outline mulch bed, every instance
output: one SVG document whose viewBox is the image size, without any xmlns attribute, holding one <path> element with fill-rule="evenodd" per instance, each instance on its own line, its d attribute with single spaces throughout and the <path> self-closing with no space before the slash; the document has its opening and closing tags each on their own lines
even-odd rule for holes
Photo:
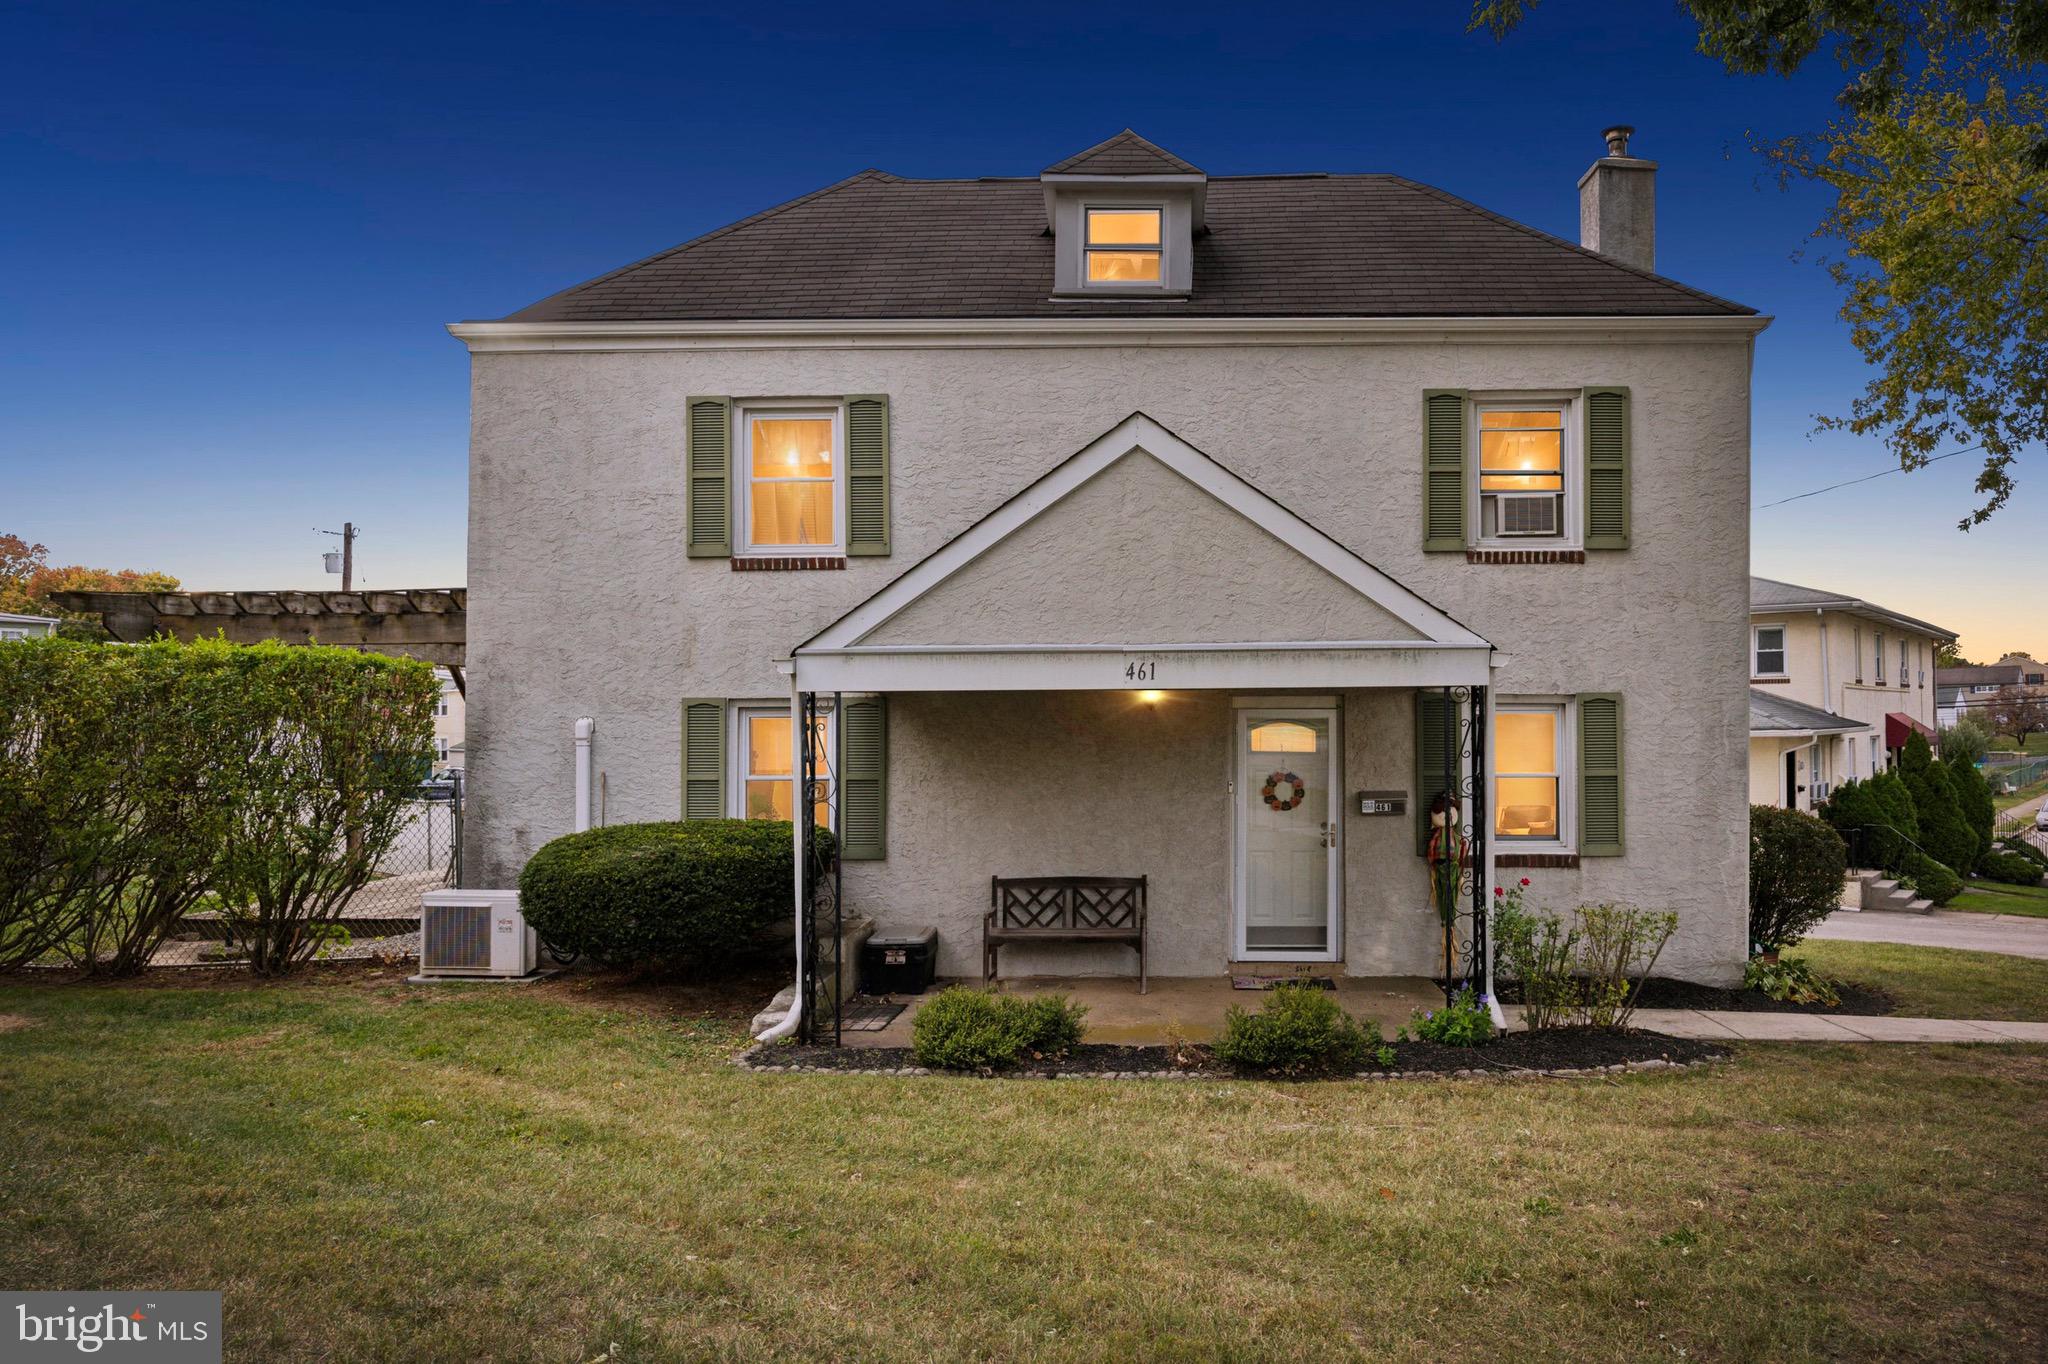
<svg viewBox="0 0 2048 1364">
<path fill-rule="evenodd" d="M 1638 1007 L 1859 1016 L 1882 1016 L 1894 1013 L 1898 1006 L 1897 998 L 1882 990 L 1842 981 L 1834 982 L 1841 1001 L 1838 1005 L 1798 1004 L 1773 1000 L 1759 990 L 1719 988 L 1671 979 L 1653 978 L 1644 983 L 1638 1003 Z"/>
<path fill-rule="evenodd" d="M 1637 1030 L 1619 1033 L 1582 1027 L 1505 1035 L 1481 1047 L 1461 1048 L 1417 1041 L 1390 1043 L 1396 1058 L 1389 1068 L 1372 1065 L 1357 1074 L 1370 1078 L 1411 1078 L 1572 1072 L 1588 1073 L 1622 1069 L 1663 1069 L 1725 1059 L 1731 1053 L 1721 1044 Z M 1000 1073 L 1007 1078 L 1105 1077 L 1214 1079 L 1253 1078 L 1217 1062 L 1200 1048 L 1082 1044 L 1057 1061 L 1039 1061 Z M 908 1048 L 878 1048 L 769 1045 L 752 1049 L 739 1058 L 740 1064 L 754 1070 L 927 1074 Z M 1355 1078 L 1344 1074 L 1321 1078 Z"/>
</svg>

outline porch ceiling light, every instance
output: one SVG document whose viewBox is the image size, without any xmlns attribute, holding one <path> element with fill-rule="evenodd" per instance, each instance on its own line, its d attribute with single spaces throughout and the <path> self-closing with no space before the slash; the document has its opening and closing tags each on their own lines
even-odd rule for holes
<svg viewBox="0 0 2048 1364">
<path fill-rule="evenodd" d="M 1165 694 L 1163 691 L 1146 689 L 1137 692 L 1138 700 L 1146 704 L 1154 704 L 1164 699 Z"/>
</svg>

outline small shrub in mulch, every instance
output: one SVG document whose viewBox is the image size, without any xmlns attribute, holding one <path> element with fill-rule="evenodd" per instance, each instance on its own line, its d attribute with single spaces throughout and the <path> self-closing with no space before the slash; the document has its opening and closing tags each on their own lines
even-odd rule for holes
<svg viewBox="0 0 2048 1364">
<path fill-rule="evenodd" d="M 1730 1052 L 1717 1043 L 1646 1032 L 1587 1028 L 1563 1028 L 1534 1033 L 1512 1033 L 1477 1048 L 1413 1041 L 1387 1044 L 1355 1071 L 1320 1073 L 1330 1079 L 1347 1079 L 1359 1074 L 1416 1077 L 1483 1074 L 1506 1075 L 1562 1071 L 1594 1071 L 1616 1066 L 1659 1062 L 1679 1066 L 1725 1058 Z M 1003 1074 L 1019 1078 L 1048 1078 L 1066 1075 L 1164 1076 L 1212 1080 L 1247 1078 L 1245 1072 L 1188 1047 L 1080 1044 L 1060 1058 L 1026 1062 Z M 800 1046 L 760 1046 L 741 1058 L 754 1069 L 890 1072 L 922 1070 L 910 1049 Z"/>
</svg>

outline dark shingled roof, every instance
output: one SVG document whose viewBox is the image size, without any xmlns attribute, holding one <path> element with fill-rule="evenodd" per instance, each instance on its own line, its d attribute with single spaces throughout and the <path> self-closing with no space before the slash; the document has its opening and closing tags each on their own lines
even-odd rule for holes
<svg viewBox="0 0 2048 1364">
<path fill-rule="evenodd" d="M 1037 179 L 911 180 L 870 170 L 532 304 L 503 320 L 517 322 L 1163 317 L 1480 317 L 1746 315 L 1756 311 L 1614 261 L 1419 183 L 1385 174 L 1216 177 L 1207 181 L 1206 229 L 1194 240 L 1193 291 L 1187 298 L 1140 300 L 1053 299 L 1053 239 L 1046 229 L 1043 188 Z"/>
<path fill-rule="evenodd" d="M 1866 728 L 1864 722 L 1849 719 L 1807 704 L 1752 688 L 1750 692 L 1750 728 L 1753 736 L 1775 732 L 1841 732 Z"/>
<path fill-rule="evenodd" d="M 1144 175 L 1170 174 L 1185 175 L 1202 173 L 1195 167 L 1127 128 L 1115 136 L 1046 168 L 1045 174 Z"/>
</svg>

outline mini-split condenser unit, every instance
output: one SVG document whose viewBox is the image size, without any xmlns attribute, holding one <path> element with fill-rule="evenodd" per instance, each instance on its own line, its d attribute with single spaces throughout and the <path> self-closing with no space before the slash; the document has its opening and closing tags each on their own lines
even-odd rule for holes
<svg viewBox="0 0 2048 1364">
<path fill-rule="evenodd" d="M 421 907 L 421 975 L 429 977 L 523 977 L 537 969 L 538 935 L 526 923 L 520 910 L 517 890 L 439 889 L 423 893 Z"/>
</svg>

